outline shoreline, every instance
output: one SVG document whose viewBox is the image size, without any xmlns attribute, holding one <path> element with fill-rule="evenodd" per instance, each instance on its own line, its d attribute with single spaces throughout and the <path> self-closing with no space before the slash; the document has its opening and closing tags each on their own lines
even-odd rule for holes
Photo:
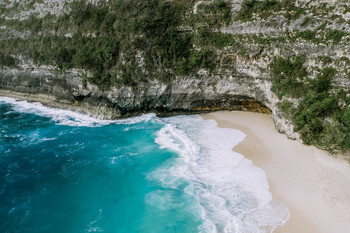
<svg viewBox="0 0 350 233">
<path fill-rule="evenodd" d="M 278 228 L 273 232 L 280 233 L 292 232 L 299 233 L 324 233 L 333 232 L 346 233 L 350 227 L 350 188 L 346 185 L 350 183 L 350 164 L 342 158 L 334 158 L 326 152 L 311 146 L 307 146 L 287 138 L 287 136 L 278 132 L 269 114 L 237 111 L 217 111 L 215 112 L 202 112 L 201 116 L 205 119 L 212 119 L 216 121 L 219 127 L 237 129 L 247 135 L 233 150 L 243 155 L 248 159 L 252 160 L 254 165 L 263 169 L 266 173 L 273 199 L 284 203 L 290 211 L 290 217 L 284 226 Z M 68 109 L 75 111 L 82 111 L 76 104 L 72 106 L 67 103 L 58 103 L 53 99 L 47 98 L 43 101 L 44 96 L 38 95 L 34 97 L 26 96 L 19 96 L 12 92 L 6 94 L 0 89 L 0 95 L 29 101 L 37 101 L 45 105 L 52 107 Z"/>
<path fill-rule="evenodd" d="M 63 97 L 52 94 L 20 92 L 3 89 L 0 88 L 0 96 L 14 98 L 30 102 L 39 102 L 46 106 L 56 108 L 66 109 L 80 112 L 99 119 L 110 120 L 124 119 L 130 117 L 135 117 L 144 114 L 153 113 L 160 117 L 166 117 L 182 115 L 195 115 L 209 113 L 219 111 L 244 111 L 264 113 L 271 113 L 271 110 L 262 102 L 252 97 L 246 96 L 236 100 L 233 98 L 230 104 L 222 103 L 215 103 L 219 98 L 208 100 L 203 99 L 204 102 L 209 101 L 208 106 L 203 106 L 200 104 L 194 104 L 190 101 L 183 105 L 170 104 L 158 103 L 145 104 L 141 101 L 136 103 L 129 102 L 125 103 L 118 103 L 118 101 L 110 100 L 109 97 L 98 92 L 95 96 L 88 94 L 86 99 L 78 96 L 73 96 L 73 94 Z"/>
<path fill-rule="evenodd" d="M 56 97 L 52 95 L 40 94 L 35 94 L 16 92 L 5 90 L 0 89 L 0 97 L 7 97 L 30 102 L 38 102 L 46 106 L 54 108 L 67 109 L 67 110 L 76 111 L 80 113 L 86 114 L 90 116 L 95 116 L 93 117 L 99 118 L 99 116 L 96 116 L 90 113 L 88 108 L 84 107 L 84 106 L 72 103 L 68 101 L 61 101 L 63 100 L 58 101 Z"/>
<path fill-rule="evenodd" d="M 242 154 L 247 158 L 253 161 L 254 165 L 261 168 L 265 171 L 270 187 L 273 199 L 284 203 L 288 208 L 290 212 L 290 217 L 284 226 L 278 228 L 273 232 L 280 233 L 328 233 L 332 232 L 345 233 L 350 229 L 350 182 L 350 167 L 348 162 L 343 159 L 333 157 L 326 152 L 311 146 L 304 145 L 299 142 L 288 139 L 285 135 L 279 133 L 276 129 L 270 115 L 264 114 L 245 112 L 222 112 L 209 113 L 200 115 L 205 119 L 212 119 L 216 121 L 219 127 L 238 129 L 248 136 L 232 150 Z"/>
</svg>

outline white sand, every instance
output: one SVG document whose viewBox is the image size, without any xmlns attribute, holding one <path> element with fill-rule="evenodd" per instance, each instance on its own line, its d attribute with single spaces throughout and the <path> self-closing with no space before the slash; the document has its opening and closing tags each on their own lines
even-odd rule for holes
<svg viewBox="0 0 350 233">
<path fill-rule="evenodd" d="M 255 165 L 262 168 L 266 173 L 271 189 L 273 199 L 278 200 L 287 205 L 291 215 L 286 225 L 273 231 L 279 233 L 283 232 L 296 233 L 350 233 L 350 168 L 349 163 L 342 159 L 333 157 L 323 151 L 311 146 L 306 146 L 296 141 L 288 139 L 285 135 L 278 133 L 274 126 L 270 115 L 256 113 L 240 112 L 215 112 L 217 113 L 205 114 L 201 117 L 205 119 L 215 119 L 220 127 L 233 128 L 238 129 L 247 135 L 244 141 L 233 149 L 248 158 L 252 160 Z"/>
</svg>

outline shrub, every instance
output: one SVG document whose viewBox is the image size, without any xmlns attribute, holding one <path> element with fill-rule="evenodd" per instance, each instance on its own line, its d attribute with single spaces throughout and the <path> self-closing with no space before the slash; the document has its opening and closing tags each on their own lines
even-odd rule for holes
<svg viewBox="0 0 350 233">
<path fill-rule="evenodd" d="M 219 28 L 222 23 L 224 23 L 228 24 L 231 20 L 231 8 L 228 3 L 223 0 L 217 0 L 212 3 L 208 4 L 200 4 L 198 7 L 197 17 L 196 15 L 195 17 L 198 22 L 199 20 L 204 21 L 212 27 L 219 26 Z"/>
<path fill-rule="evenodd" d="M 9 55 L 5 54 L 1 52 L 0 53 L 0 66 L 15 67 L 17 63 L 17 60 L 13 57 Z"/>
<path fill-rule="evenodd" d="M 343 115 L 341 119 L 344 124 L 348 127 L 350 128 L 350 107 L 347 107 L 347 108 Z"/>
<path fill-rule="evenodd" d="M 205 50 L 194 51 L 189 64 L 191 68 L 208 68 L 211 70 L 215 68 L 215 64 L 214 61 L 215 57 L 212 51 L 207 49 L 203 49 Z"/>
<path fill-rule="evenodd" d="M 331 63 L 332 61 L 332 59 L 328 56 L 323 56 L 319 57 L 322 62 L 327 63 Z"/>
<path fill-rule="evenodd" d="M 306 69 L 303 65 L 305 61 L 305 57 L 301 56 L 297 56 L 292 60 L 281 58 L 275 58 L 275 59 L 271 67 L 272 71 L 274 77 L 272 81 L 273 85 L 272 86 L 271 91 L 275 92 L 280 99 L 285 95 L 290 95 L 290 96 L 298 98 L 304 95 L 306 88 L 303 81 L 307 74 Z"/>
<path fill-rule="evenodd" d="M 315 79 L 310 81 L 311 87 L 311 89 L 319 93 L 326 92 L 328 92 L 331 86 L 331 82 L 336 72 L 337 71 L 333 68 L 331 68 L 327 67 L 329 68 L 325 68 L 322 70 L 322 74 L 316 77 L 318 78 Z"/>
<path fill-rule="evenodd" d="M 330 151 L 345 149 L 346 142 L 343 140 L 349 130 L 340 124 L 339 117 L 342 111 L 339 105 L 338 100 L 335 96 L 331 96 L 324 92 L 320 93 L 316 93 L 310 92 L 299 104 L 297 109 L 292 118 L 294 125 L 294 130 L 299 132 L 303 141 L 308 144 L 313 144 Z M 332 135 L 335 133 L 336 131 L 336 135 Z"/>
<path fill-rule="evenodd" d="M 222 49 L 223 48 L 229 46 L 237 46 L 238 44 L 235 39 L 233 35 L 217 32 L 212 32 L 206 27 L 205 26 L 198 28 L 198 30 L 199 42 L 201 46 L 207 46 L 211 47 L 211 46 Z"/>
<path fill-rule="evenodd" d="M 243 2 L 241 10 L 238 13 L 235 18 L 235 20 L 249 21 L 254 13 L 265 13 L 263 18 L 267 18 L 271 15 L 266 12 L 276 9 L 274 8 L 278 8 L 279 4 L 276 0 L 266 0 L 262 2 L 255 0 L 249 0 L 244 2 Z"/>
<path fill-rule="evenodd" d="M 314 40 L 316 36 L 316 32 L 314 31 L 307 30 L 305 31 L 301 31 L 297 32 L 296 36 L 299 37 L 300 37 L 306 40 Z"/>
<path fill-rule="evenodd" d="M 334 44 L 338 44 L 341 41 L 342 37 L 346 35 L 346 33 L 342 31 L 329 29 L 326 34 L 326 40 L 332 40 Z"/>
<path fill-rule="evenodd" d="M 307 75 L 306 69 L 303 66 L 305 57 L 298 56 L 291 60 L 282 58 L 276 58 L 271 66 L 271 69 L 274 76 L 272 82 L 273 84 L 272 89 L 280 98 L 284 95 L 301 98 L 296 109 L 293 112 L 293 104 L 285 100 L 279 103 L 279 108 L 287 119 L 291 117 L 295 131 L 300 133 L 301 138 L 305 144 L 312 144 L 334 153 L 350 149 L 349 135 L 350 129 L 350 107 L 345 108 L 338 104 L 341 102 L 348 105 L 349 101 L 345 92 L 340 90 L 337 94 L 332 94 L 331 89 L 331 83 L 336 73 L 336 70 L 328 67 L 323 69 L 320 74 L 313 80 L 308 80 L 308 83 L 304 80 Z"/>
<path fill-rule="evenodd" d="M 281 111 L 284 117 L 290 118 L 295 110 L 293 106 L 293 103 L 289 101 L 285 100 L 282 101 L 277 103 L 277 106 Z"/>
<path fill-rule="evenodd" d="M 304 9 L 295 6 L 295 1 L 281 0 L 283 1 L 275 0 L 266 0 L 262 1 L 254 0 L 248 0 L 243 2 L 241 10 L 236 14 L 235 20 L 248 21 L 252 19 L 253 14 L 257 14 L 260 18 L 266 19 L 275 12 L 281 11 L 285 11 L 284 16 L 289 20 L 298 18 L 304 11 Z"/>
</svg>

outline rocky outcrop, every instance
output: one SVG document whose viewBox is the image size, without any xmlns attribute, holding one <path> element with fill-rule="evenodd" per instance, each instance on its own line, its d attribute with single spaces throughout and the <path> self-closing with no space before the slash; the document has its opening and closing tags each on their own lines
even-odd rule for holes
<svg viewBox="0 0 350 233">
<path fill-rule="evenodd" d="M 109 91 L 100 91 L 97 86 L 90 84 L 83 88 L 81 77 L 76 69 L 62 74 L 51 67 L 45 67 L 20 70 L 4 70 L 0 72 L 0 94 L 33 101 L 38 101 L 51 106 L 67 108 L 87 113 L 100 118 L 113 119 L 128 117 L 153 112 L 160 116 L 168 116 L 182 114 L 196 114 L 206 112 L 222 110 L 238 110 L 265 113 L 271 113 L 278 129 L 293 139 L 297 138 L 289 123 L 277 116 L 278 110 L 275 106 L 277 100 L 270 90 L 271 83 L 267 77 L 253 77 L 249 75 L 238 73 L 219 75 L 205 74 L 198 78 L 188 77 L 179 77 L 171 82 L 164 83 L 156 80 L 130 87 L 124 86 L 118 88 L 114 87 Z"/>
<path fill-rule="evenodd" d="M 272 106 L 266 95 L 267 90 L 264 90 L 264 85 L 255 85 L 256 79 L 253 80 L 248 77 L 239 77 L 239 82 L 231 76 L 217 76 L 213 77 L 209 75 L 202 78 L 180 77 L 167 83 L 163 83 L 156 80 L 131 87 L 124 86 L 119 88 L 114 87 L 109 91 L 99 91 L 97 86 L 89 84 L 84 88 L 78 73 L 73 71 L 62 74 L 48 69 L 37 69 L 34 71 L 22 71 L 14 70 L 0 73 L 0 88 L 5 95 L 7 90 L 7 95 L 13 94 L 26 99 L 40 101 L 50 105 L 60 104 L 66 107 L 76 108 L 98 117 L 112 119 L 137 115 L 148 112 L 154 112 L 161 116 L 165 116 L 177 114 L 189 114 L 219 110 L 242 110 L 269 113 Z"/>
</svg>

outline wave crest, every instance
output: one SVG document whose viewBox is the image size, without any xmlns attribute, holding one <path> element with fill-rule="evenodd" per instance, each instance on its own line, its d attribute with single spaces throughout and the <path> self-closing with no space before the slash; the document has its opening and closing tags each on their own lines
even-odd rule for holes
<svg viewBox="0 0 350 233">
<path fill-rule="evenodd" d="M 85 114 L 80 113 L 75 111 L 65 109 L 53 108 L 45 106 L 38 102 L 29 102 L 13 98 L 5 97 L 0 97 L 0 102 L 4 103 L 9 104 L 13 107 L 14 111 L 26 113 L 30 113 L 45 117 L 51 118 L 56 124 L 63 125 L 71 126 L 98 127 L 111 124 L 135 124 L 143 122 L 146 122 L 155 118 L 155 114 L 145 114 L 137 117 L 133 117 L 125 119 L 119 120 L 107 120 L 99 119 L 95 117 Z"/>
<path fill-rule="evenodd" d="M 197 207 L 191 209 L 203 220 L 203 224 L 199 227 L 199 232 L 219 232 L 252 233 L 271 232 L 277 227 L 284 224 L 289 219 L 289 212 L 285 205 L 272 199 L 266 176 L 263 170 L 253 165 L 251 161 L 247 159 L 242 155 L 233 151 L 231 149 L 244 139 L 245 135 L 238 130 L 218 128 L 216 122 L 211 120 L 204 120 L 197 116 L 181 116 L 163 119 L 166 124 L 157 134 L 156 143 L 162 148 L 168 149 L 177 153 L 178 157 L 151 173 L 148 178 L 161 184 L 163 188 L 182 189 L 189 195 L 195 197 Z"/>
</svg>

